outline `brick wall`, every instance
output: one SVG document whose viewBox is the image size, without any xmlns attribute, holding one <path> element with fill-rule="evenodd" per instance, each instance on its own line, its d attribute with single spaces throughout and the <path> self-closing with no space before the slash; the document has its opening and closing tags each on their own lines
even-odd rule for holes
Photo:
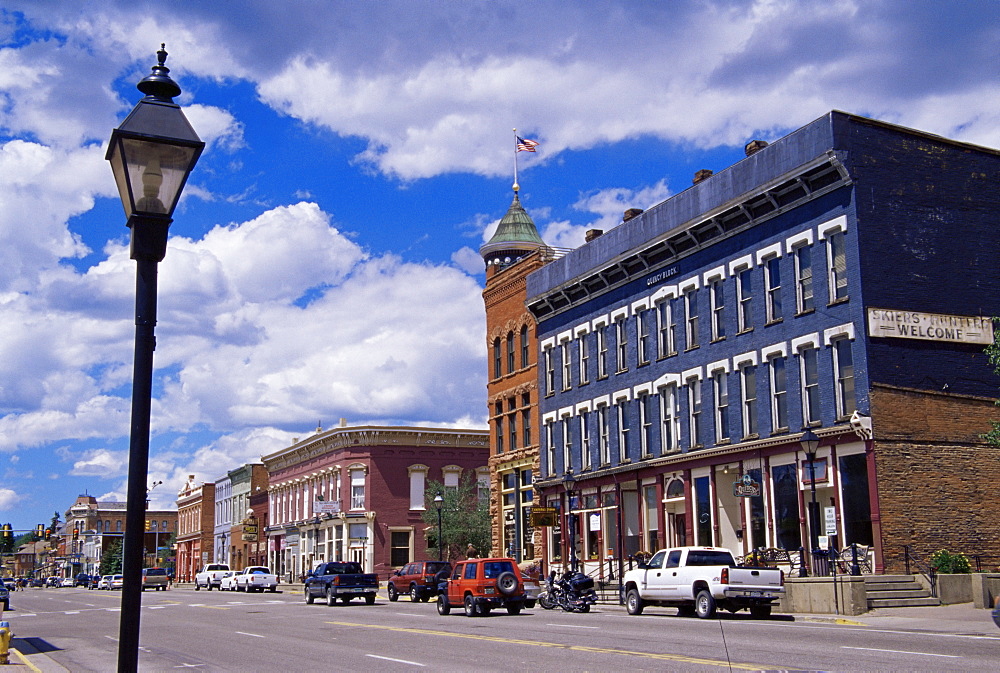
<svg viewBox="0 0 1000 673">
<path fill-rule="evenodd" d="M 989 429 L 989 420 L 1000 420 L 1000 410 L 992 400 L 876 385 L 871 392 L 885 571 L 889 573 L 903 572 L 903 545 L 908 545 L 926 563 L 932 553 L 941 549 L 973 555 L 978 554 L 997 555 L 1000 544 L 1000 499 L 996 494 L 1000 479 L 1000 450 L 987 446 L 978 436 Z"/>
</svg>

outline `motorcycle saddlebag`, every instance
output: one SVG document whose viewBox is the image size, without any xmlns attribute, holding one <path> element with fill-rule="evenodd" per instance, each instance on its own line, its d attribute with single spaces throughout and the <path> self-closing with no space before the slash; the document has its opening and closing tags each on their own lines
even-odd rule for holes
<svg viewBox="0 0 1000 673">
<path fill-rule="evenodd" d="M 581 573 L 575 573 L 569 580 L 570 585 L 574 591 L 581 592 L 593 589 L 594 585 L 594 581 L 592 578 Z"/>
</svg>

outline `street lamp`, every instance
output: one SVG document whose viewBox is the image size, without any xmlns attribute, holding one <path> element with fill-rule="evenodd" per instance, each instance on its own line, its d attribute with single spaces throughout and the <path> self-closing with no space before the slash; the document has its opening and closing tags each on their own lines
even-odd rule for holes
<svg viewBox="0 0 1000 673">
<path fill-rule="evenodd" d="M 441 491 L 438 491 L 433 501 L 437 511 L 438 521 L 438 538 L 437 543 L 439 554 L 439 561 L 443 561 L 443 543 L 442 509 L 444 500 Z"/>
<path fill-rule="evenodd" d="M 569 546 L 570 568 L 574 573 L 577 570 L 576 545 L 575 537 L 576 533 L 576 526 L 575 515 L 572 511 L 572 496 L 575 480 L 571 472 L 566 472 L 563 479 L 566 492 L 567 506 L 566 522 L 569 529 Z"/>
<path fill-rule="evenodd" d="M 182 189 L 204 146 L 173 98 L 182 90 L 169 76 L 165 62 L 167 54 L 162 44 L 157 54 L 158 63 L 136 87 L 145 95 L 120 126 L 113 131 L 106 156 L 111 165 L 131 232 L 130 257 L 137 261 L 135 316 L 135 341 L 126 520 L 123 555 L 123 583 L 121 607 L 118 666 L 120 672 L 137 670 L 140 619 L 146 485 L 148 461 L 157 283 L 157 265 L 165 257 L 168 229 Z"/>
<path fill-rule="evenodd" d="M 816 452 L 820 441 L 819 437 L 810 429 L 805 428 L 800 439 L 800 444 L 809 462 L 809 469 L 811 493 L 811 504 L 809 520 L 810 539 L 811 549 L 814 550 L 818 547 L 818 531 L 817 527 L 818 509 L 816 496 L 815 469 Z"/>
</svg>

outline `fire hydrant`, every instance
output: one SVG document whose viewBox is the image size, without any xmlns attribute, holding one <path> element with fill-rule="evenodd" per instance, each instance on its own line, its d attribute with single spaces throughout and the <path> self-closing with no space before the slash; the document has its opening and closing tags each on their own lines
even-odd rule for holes
<svg viewBox="0 0 1000 673">
<path fill-rule="evenodd" d="M 4 665 L 9 664 L 9 646 L 11 638 L 11 632 L 9 622 L 5 621 L 0 621 L 0 665 Z"/>
</svg>

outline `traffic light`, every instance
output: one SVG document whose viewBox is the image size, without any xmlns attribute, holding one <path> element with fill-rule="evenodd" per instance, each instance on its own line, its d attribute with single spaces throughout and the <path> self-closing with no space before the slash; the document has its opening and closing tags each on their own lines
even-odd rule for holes
<svg viewBox="0 0 1000 673">
<path fill-rule="evenodd" d="M 44 525 L 39 523 L 36 527 L 35 534 L 37 537 L 41 538 L 43 537 L 45 532 Z"/>
<path fill-rule="evenodd" d="M 3 525 L 2 530 L 2 538 L 12 538 L 12 527 L 10 523 L 8 523 Z"/>
<path fill-rule="evenodd" d="M 53 533 L 52 528 L 45 528 L 43 537 L 47 539 L 52 537 Z"/>
<path fill-rule="evenodd" d="M 72 537 L 73 541 L 78 541 L 80 536 L 80 532 L 79 528 L 74 528 Z"/>
<path fill-rule="evenodd" d="M 145 529 L 147 532 L 150 531 L 151 527 L 150 520 L 147 519 L 145 522 Z"/>
</svg>

